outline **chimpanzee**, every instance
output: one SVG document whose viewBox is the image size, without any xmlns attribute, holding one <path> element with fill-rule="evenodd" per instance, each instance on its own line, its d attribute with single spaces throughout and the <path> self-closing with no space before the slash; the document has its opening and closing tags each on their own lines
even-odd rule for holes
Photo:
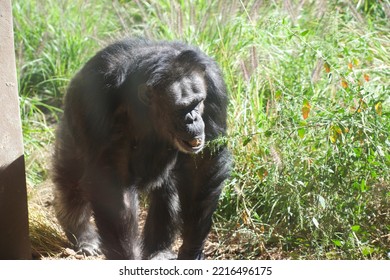
<svg viewBox="0 0 390 280">
<path fill-rule="evenodd" d="M 154 41 L 148 39 L 128 38 L 112 44 L 100 51 L 86 63 L 71 81 L 65 97 L 64 114 L 57 131 L 53 164 L 55 189 L 54 194 L 54 204 L 56 215 L 68 238 L 80 252 L 93 255 L 102 252 L 109 259 L 202 259 L 205 240 L 211 228 L 213 211 L 215 211 L 222 187 L 230 172 L 231 156 L 224 141 L 214 141 L 226 135 L 227 101 L 226 87 L 220 70 L 215 61 L 197 48 L 181 42 Z M 149 208 L 142 237 L 138 236 L 139 193 L 147 193 L 149 200 Z M 183 242 L 176 257 L 172 255 L 171 245 L 180 231 Z M 220 145 L 209 145 L 216 142 Z"/>
</svg>

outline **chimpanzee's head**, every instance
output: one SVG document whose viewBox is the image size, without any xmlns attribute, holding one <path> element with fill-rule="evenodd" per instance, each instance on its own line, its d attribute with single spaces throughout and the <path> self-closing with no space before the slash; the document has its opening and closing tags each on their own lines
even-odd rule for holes
<svg viewBox="0 0 390 280">
<path fill-rule="evenodd" d="M 206 66 L 197 52 L 191 50 L 187 50 L 180 53 L 170 60 L 161 62 L 165 64 L 156 68 L 154 75 L 158 77 L 157 82 L 150 84 L 147 83 L 139 87 L 139 98 L 149 107 L 152 119 L 156 130 L 158 134 L 167 139 L 180 151 L 186 153 L 197 153 L 203 149 L 205 142 L 205 123 L 202 116 L 204 111 L 204 103 L 206 99 L 207 91 L 207 85 L 205 80 Z"/>
</svg>

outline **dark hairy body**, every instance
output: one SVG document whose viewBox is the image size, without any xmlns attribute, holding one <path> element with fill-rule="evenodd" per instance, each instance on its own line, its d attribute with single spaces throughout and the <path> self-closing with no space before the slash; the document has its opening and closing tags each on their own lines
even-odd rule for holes
<svg viewBox="0 0 390 280">
<path fill-rule="evenodd" d="M 202 259 L 204 243 L 211 228 L 212 218 L 224 181 L 229 176 L 231 157 L 224 144 L 212 148 L 206 143 L 225 135 L 227 98 L 225 85 L 220 70 L 214 61 L 196 48 L 179 42 L 158 42 L 141 39 L 125 39 L 103 49 L 87 62 L 70 83 L 65 99 L 64 115 L 58 127 L 53 165 L 54 169 L 55 194 L 54 205 L 57 217 L 69 240 L 81 251 L 87 254 L 103 252 L 108 259 Z M 138 202 L 140 192 L 148 194 L 149 208 L 142 236 L 138 232 Z M 169 248 L 180 231 L 183 242 L 177 257 L 173 256 Z M 91 222 L 92 215 L 95 223 Z"/>
</svg>

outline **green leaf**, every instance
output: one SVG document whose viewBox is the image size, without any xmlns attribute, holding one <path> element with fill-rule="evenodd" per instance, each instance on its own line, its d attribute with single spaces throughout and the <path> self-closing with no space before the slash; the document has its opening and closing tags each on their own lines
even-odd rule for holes
<svg viewBox="0 0 390 280">
<path fill-rule="evenodd" d="M 243 141 L 243 146 L 245 146 L 250 142 L 252 141 L 252 137 L 250 136 L 249 136 L 245 137 L 245 139 Z"/>
<path fill-rule="evenodd" d="M 357 158 L 360 158 L 362 154 L 362 149 L 360 148 L 353 148 L 353 150 Z"/>
<path fill-rule="evenodd" d="M 338 240 L 332 240 L 332 241 L 337 247 L 341 247 L 342 245 L 342 241 Z"/>
<path fill-rule="evenodd" d="M 360 227 L 361 229 L 360 225 L 355 225 L 351 227 L 352 231 L 356 232 L 360 231 Z"/>
<path fill-rule="evenodd" d="M 375 252 L 375 249 L 369 246 L 363 246 L 362 249 L 362 253 L 365 257 L 366 256 L 370 255 Z"/>
<path fill-rule="evenodd" d="M 304 137 L 306 132 L 305 128 L 301 128 L 303 127 L 300 128 L 296 131 L 298 131 L 298 135 L 302 140 Z"/>
<path fill-rule="evenodd" d="M 368 189 L 368 185 L 367 187 L 366 182 L 364 179 L 361 181 L 360 188 L 361 192 L 366 192 Z"/>
<path fill-rule="evenodd" d="M 301 36 L 306 36 L 309 32 L 309 30 L 306 30 L 300 33 Z"/>
</svg>

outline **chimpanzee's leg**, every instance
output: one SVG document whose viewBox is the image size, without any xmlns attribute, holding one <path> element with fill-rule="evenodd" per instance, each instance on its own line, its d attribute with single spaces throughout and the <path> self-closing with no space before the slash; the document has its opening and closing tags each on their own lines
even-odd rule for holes
<svg viewBox="0 0 390 280">
<path fill-rule="evenodd" d="M 91 222 L 91 217 L 92 213 L 91 206 L 80 182 L 84 171 L 80 156 L 77 155 L 76 150 L 72 144 L 73 142 L 64 126 L 60 126 L 57 133 L 62 136 L 58 138 L 56 144 L 53 165 L 53 180 L 55 184 L 54 197 L 53 205 L 58 220 L 70 242 L 76 247 L 76 250 L 80 251 L 87 255 L 94 255 L 100 253 L 99 237 L 94 226 Z"/>
<path fill-rule="evenodd" d="M 204 259 L 203 249 L 205 240 L 211 228 L 212 222 L 212 216 L 217 206 L 218 199 L 221 192 L 224 180 L 229 176 L 230 168 L 230 155 L 226 149 L 223 149 L 218 152 L 211 153 L 205 152 L 195 158 L 188 156 L 182 155 L 178 162 L 181 167 L 176 174 L 180 177 L 178 188 L 179 188 L 183 226 L 182 233 L 183 243 L 179 251 L 178 259 Z"/>
<path fill-rule="evenodd" d="M 108 259 L 140 259 L 140 252 L 138 234 L 138 195 L 136 187 L 125 187 L 118 176 L 113 172 L 108 170 L 98 169 L 95 170 L 91 169 L 85 175 L 83 180 L 87 187 L 92 206 L 96 224 L 101 238 L 103 252 Z"/>
<path fill-rule="evenodd" d="M 163 185 L 153 190 L 150 194 L 150 204 L 147 218 L 143 233 L 144 237 L 143 244 L 143 259 L 174 259 L 176 258 L 170 250 L 179 227 L 179 213 L 180 207 L 178 193 L 173 181 L 163 183 Z"/>
</svg>

